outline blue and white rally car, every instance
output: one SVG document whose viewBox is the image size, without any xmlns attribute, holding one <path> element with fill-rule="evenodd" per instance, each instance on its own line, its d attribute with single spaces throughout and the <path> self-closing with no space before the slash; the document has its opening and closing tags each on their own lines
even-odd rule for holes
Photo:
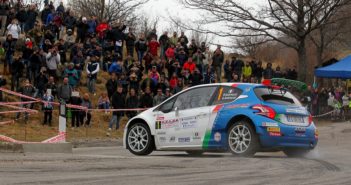
<svg viewBox="0 0 351 185">
<path fill-rule="evenodd" d="M 306 153 L 314 148 L 318 141 L 318 132 L 313 122 L 310 114 L 292 94 L 285 89 L 268 85 L 237 83 L 221 83 L 196 86 L 186 89 L 171 97 L 159 105 L 143 112 L 130 120 L 127 124 L 124 131 L 124 147 L 136 155 L 148 155 L 154 150 L 185 151 L 191 155 L 199 155 L 205 152 L 217 152 L 229 151 L 238 156 L 251 156 L 260 151 L 283 151 L 289 156 L 298 156 Z"/>
</svg>

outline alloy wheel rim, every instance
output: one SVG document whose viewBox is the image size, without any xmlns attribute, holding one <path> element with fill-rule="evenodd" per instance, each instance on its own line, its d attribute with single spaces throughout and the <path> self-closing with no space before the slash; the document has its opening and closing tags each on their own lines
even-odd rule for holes
<svg viewBox="0 0 351 185">
<path fill-rule="evenodd" d="M 139 152 L 145 149 L 147 146 L 149 139 L 147 131 L 144 127 L 140 126 L 134 126 L 130 131 L 128 135 L 128 144 L 130 149 L 136 152 Z"/>
<path fill-rule="evenodd" d="M 237 126 L 233 127 L 229 134 L 228 141 L 229 139 L 229 145 L 232 151 L 236 153 L 244 153 L 249 147 L 251 143 L 251 134 L 249 128 L 245 125 L 235 125 Z"/>
</svg>

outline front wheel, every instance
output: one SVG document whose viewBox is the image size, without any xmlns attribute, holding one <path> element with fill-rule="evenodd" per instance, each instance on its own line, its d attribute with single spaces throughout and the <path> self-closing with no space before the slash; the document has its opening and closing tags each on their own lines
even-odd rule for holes
<svg viewBox="0 0 351 185">
<path fill-rule="evenodd" d="M 245 157 L 249 157 L 252 156 L 258 151 L 259 147 L 259 140 L 254 128 L 253 128 L 249 122 L 242 120 L 235 123 L 229 128 L 228 133 L 228 142 L 229 148 L 233 155 Z"/>
<path fill-rule="evenodd" d="M 284 149 L 283 152 L 289 157 L 297 158 L 301 157 L 305 157 L 310 151 L 310 149 L 305 149 L 291 148 L 287 148 L 289 149 Z"/>
<path fill-rule="evenodd" d="M 154 144 L 149 128 L 144 124 L 138 123 L 133 125 L 128 129 L 127 134 L 127 141 L 128 150 L 132 153 L 136 155 L 147 155 L 151 153 L 153 151 L 154 147 L 153 148 Z"/>
</svg>

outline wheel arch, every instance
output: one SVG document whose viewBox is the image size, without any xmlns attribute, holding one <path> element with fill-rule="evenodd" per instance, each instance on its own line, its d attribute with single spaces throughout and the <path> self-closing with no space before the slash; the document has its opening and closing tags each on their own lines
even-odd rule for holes
<svg viewBox="0 0 351 185">
<path fill-rule="evenodd" d="M 144 119 L 140 118 L 136 118 L 132 120 L 126 125 L 126 130 L 128 130 L 135 124 L 140 123 L 146 125 L 150 132 L 152 139 L 153 145 L 153 149 L 156 149 L 156 145 L 155 136 L 152 131 L 149 124 Z M 125 148 L 129 148 L 128 147 L 126 143 L 127 136 L 125 134 L 124 141 Z"/>
<path fill-rule="evenodd" d="M 243 120 L 249 121 L 248 122 L 254 129 L 257 134 L 258 134 L 256 126 L 251 118 L 246 115 L 240 114 L 241 115 L 237 115 L 231 118 L 228 123 L 226 127 L 226 130 L 228 130 L 232 125 L 238 121 Z"/>
</svg>

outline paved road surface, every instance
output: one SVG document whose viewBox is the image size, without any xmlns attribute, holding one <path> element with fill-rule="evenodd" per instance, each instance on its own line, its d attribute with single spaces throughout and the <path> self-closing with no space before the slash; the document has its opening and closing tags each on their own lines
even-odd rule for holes
<svg viewBox="0 0 351 185">
<path fill-rule="evenodd" d="M 71 185 L 82 184 L 86 185 L 93 184 L 105 185 L 124 184 L 129 185 L 140 184 L 145 185 L 164 184 L 171 185 L 176 184 L 183 185 L 206 184 L 210 185 L 219 184 L 277 184 L 281 185 L 290 184 L 294 185 L 301 184 L 344 184 L 351 185 L 351 123 L 334 123 L 329 126 L 320 127 L 320 141 L 318 147 L 306 158 L 287 158 L 282 152 L 270 153 L 259 153 L 253 158 L 236 158 L 228 154 L 206 154 L 202 157 L 190 157 L 182 152 L 154 152 L 151 156 L 143 157 L 135 157 L 121 147 L 91 147 L 74 149 L 73 154 L 0 154 L 0 184 L 16 184 L 20 185 L 37 184 L 58 184 Z"/>
</svg>

